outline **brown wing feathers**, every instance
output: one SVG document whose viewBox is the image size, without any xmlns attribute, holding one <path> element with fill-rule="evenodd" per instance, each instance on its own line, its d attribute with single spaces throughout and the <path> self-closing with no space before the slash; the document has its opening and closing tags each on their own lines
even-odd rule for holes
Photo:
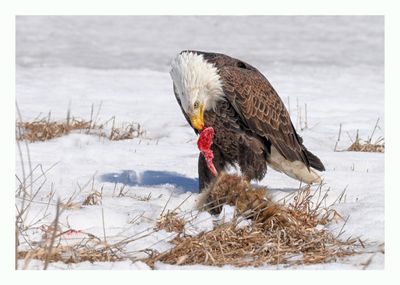
<svg viewBox="0 0 400 285">
<path fill-rule="evenodd" d="M 303 162 L 306 166 L 310 166 L 310 164 L 299 139 L 291 123 L 289 115 L 283 103 L 268 81 L 258 71 L 250 70 L 233 66 L 226 66 L 219 69 L 219 73 L 223 81 L 223 86 L 225 94 L 237 112 L 245 121 L 249 128 L 259 135 L 264 137 L 271 141 L 272 145 L 287 159 L 291 161 L 298 160 Z"/>
</svg>

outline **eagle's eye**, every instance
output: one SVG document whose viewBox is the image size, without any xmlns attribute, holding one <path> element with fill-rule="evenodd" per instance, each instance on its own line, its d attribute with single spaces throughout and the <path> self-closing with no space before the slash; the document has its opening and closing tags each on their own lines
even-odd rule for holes
<svg viewBox="0 0 400 285">
<path fill-rule="evenodd" d="M 199 107 L 200 104 L 199 101 L 195 101 L 194 105 L 194 109 L 200 108 Z"/>
</svg>

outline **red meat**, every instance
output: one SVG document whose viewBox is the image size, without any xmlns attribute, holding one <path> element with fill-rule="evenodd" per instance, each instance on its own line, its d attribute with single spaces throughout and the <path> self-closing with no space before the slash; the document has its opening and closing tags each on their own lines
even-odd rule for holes
<svg viewBox="0 0 400 285">
<path fill-rule="evenodd" d="M 207 127 L 201 132 L 198 140 L 197 143 L 199 149 L 205 158 L 207 163 L 207 165 L 213 176 L 217 176 L 217 171 L 213 163 L 213 158 L 214 156 L 212 151 L 210 148 L 213 142 L 212 142 L 214 135 L 214 129 L 211 127 Z"/>
</svg>

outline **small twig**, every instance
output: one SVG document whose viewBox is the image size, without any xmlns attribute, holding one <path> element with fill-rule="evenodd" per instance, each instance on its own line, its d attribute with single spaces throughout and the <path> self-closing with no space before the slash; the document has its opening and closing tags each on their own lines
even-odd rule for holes
<svg viewBox="0 0 400 285">
<path fill-rule="evenodd" d="M 179 205 L 171 212 L 175 212 L 179 207 L 180 209 L 180 205 L 181 207 L 192 195 L 192 193 L 190 193 Z"/>
<path fill-rule="evenodd" d="M 350 217 L 349 215 L 344 222 L 337 236 L 335 237 L 338 238 L 346 231 L 343 230 L 348 221 Z"/>
<path fill-rule="evenodd" d="M 14 263 L 15 270 L 18 270 L 18 258 L 17 258 L 19 242 L 19 232 L 18 221 L 16 218 L 15 223 L 15 265 Z"/>
<path fill-rule="evenodd" d="M 67 130 L 69 133 L 70 129 L 70 125 L 71 111 L 71 102 L 69 101 L 68 109 L 67 111 L 66 124 Z"/>
<path fill-rule="evenodd" d="M 349 140 L 350 138 L 351 143 L 355 143 L 354 142 L 349 133 L 349 132 L 346 131 L 346 135 L 347 133 Z"/>
<path fill-rule="evenodd" d="M 47 124 L 49 124 L 51 120 L 51 111 L 49 111 L 48 116 Z"/>
<path fill-rule="evenodd" d="M 305 102 L 305 129 L 309 128 L 308 127 L 308 116 L 307 109 L 307 105 Z"/>
<path fill-rule="evenodd" d="M 378 124 L 380 119 L 379 116 L 376 122 L 375 126 L 370 137 L 368 141 L 368 143 L 371 143 L 372 138 L 378 126 Z"/>
<path fill-rule="evenodd" d="M 300 105 L 299 110 L 299 114 L 298 112 L 299 120 L 300 130 L 303 130 L 302 123 L 302 109 Z"/>
<path fill-rule="evenodd" d="M 49 262 L 50 254 L 51 254 L 55 239 L 58 225 L 60 210 L 60 201 L 58 198 L 57 202 L 56 213 L 55 219 L 53 223 L 53 231 L 50 243 L 46 257 L 44 267 L 44 268 L 42 269 L 47 270 Z"/>
<path fill-rule="evenodd" d="M 356 137 L 355 142 L 358 143 L 360 139 L 359 138 L 359 129 L 357 129 L 356 133 Z"/>
<path fill-rule="evenodd" d="M 113 117 L 112 124 L 111 132 L 110 135 L 109 139 L 112 140 L 113 140 L 115 129 L 115 117 Z"/>
<path fill-rule="evenodd" d="M 122 184 L 120 188 L 120 189 L 119 193 L 117 197 L 123 197 L 127 194 L 125 193 L 123 193 L 124 188 L 125 190 L 126 184 Z"/>
<path fill-rule="evenodd" d="M 106 234 L 105 225 L 104 213 L 103 200 L 103 186 L 101 189 L 101 201 L 100 199 L 101 206 L 102 220 L 103 234 L 104 238 L 104 242 L 107 244 Z"/>
<path fill-rule="evenodd" d="M 92 102 L 91 108 L 90 119 L 88 128 L 87 133 L 88 134 L 89 134 L 92 127 L 93 117 L 94 108 L 94 104 Z"/>
<path fill-rule="evenodd" d="M 160 215 L 161 216 L 162 216 L 170 200 L 171 199 L 174 192 L 172 191 L 168 199 L 165 204 L 163 209 Z"/>
<path fill-rule="evenodd" d="M 100 111 L 102 107 L 103 101 L 101 101 L 98 108 L 94 122 L 94 124 L 96 124 L 98 119 L 98 117 L 100 113 Z"/>
<path fill-rule="evenodd" d="M 337 146 L 340 140 L 342 127 L 342 123 L 340 123 L 339 129 L 338 136 L 337 140 L 335 144 L 334 151 L 337 151 Z"/>
</svg>

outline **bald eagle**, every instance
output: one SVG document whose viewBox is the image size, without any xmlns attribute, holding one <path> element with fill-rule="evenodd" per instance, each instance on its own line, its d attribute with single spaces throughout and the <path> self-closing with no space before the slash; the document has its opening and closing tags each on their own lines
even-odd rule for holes
<svg viewBox="0 0 400 285">
<path fill-rule="evenodd" d="M 173 88 L 176 99 L 187 121 L 198 135 L 205 127 L 214 127 L 215 135 L 212 146 L 215 167 L 219 173 L 230 165 L 239 165 L 241 172 L 247 180 L 260 180 L 265 176 L 268 165 L 274 169 L 300 181 L 311 184 L 321 182 L 320 175 L 314 170 L 325 171 L 324 166 L 319 158 L 306 149 L 301 138 L 297 133 L 290 119 L 289 114 L 280 98 L 269 82 L 256 68 L 245 62 L 223 54 L 186 50 L 178 54 L 172 61 L 170 74 L 173 81 Z M 209 185 L 214 178 L 207 167 L 204 156 L 200 153 L 198 161 L 199 185 L 200 191 Z"/>
</svg>

